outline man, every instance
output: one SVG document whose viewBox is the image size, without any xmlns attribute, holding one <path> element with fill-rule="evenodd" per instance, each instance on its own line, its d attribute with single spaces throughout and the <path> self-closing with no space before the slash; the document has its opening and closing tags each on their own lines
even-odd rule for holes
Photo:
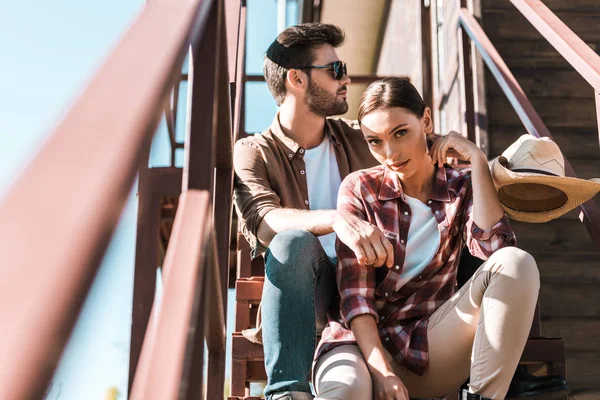
<svg viewBox="0 0 600 400">
<path fill-rule="evenodd" d="M 345 63 L 340 61 L 335 50 L 344 40 L 344 32 L 333 24 L 309 23 L 291 27 L 282 32 L 268 49 L 264 62 L 264 76 L 280 110 L 270 128 L 263 132 L 237 142 L 234 149 L 235 185 L 235 206 L 242 222 L 243 232 L 252 247 L 252 255 L 265 254 L 265 282 L 262 300 L 262 336 L 268 380 L 264 395 L 269 399 L 310 400 L 309 373 L 316 344 L 316 334 L 326 324 L 326 310 L 337 293 L 335 282 L 335 253 L 334 244 L 336 236 L 354 250 L 359 260 L 366 265 L 392 264 L 394 252 L 390 243 L 377 228 L 349 214 L 343 214 L 335 211 L 339 184 L 352 171 L 376 165 L 357 124 L 347 120 L 326 118 L 347 112 L 346 92 L 351 79 L 347 76 Z"/>
</svg>

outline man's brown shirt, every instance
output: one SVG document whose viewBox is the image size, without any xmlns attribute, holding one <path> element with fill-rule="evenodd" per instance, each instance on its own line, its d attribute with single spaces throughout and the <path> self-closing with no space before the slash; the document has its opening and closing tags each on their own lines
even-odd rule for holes
<svg viewBox="0 0 600 400">
<path fill-rule="evenodd" d="M 304 149 L 284 134 L 277 115 L 269 129 L 261 133 L 239 140 L 234 146 L 234 168 L 236 173 L 234 187 L 234 201 L 238 215 L 241 221 L 242 231 L 251 246 L 253 258 L 266 250 L 260 245 L 256 235 L 262 219 L 270 211 L 276 208 L 287 208 L 310 210 L 308 191 L 305 170 Z M 340 118 L 327 118 L 324 129 L 334 148 L 341 179 L 343 180 L 350 172 L 374 166 L 378 164 L 372 155 L 356 121 L 352 121 Z"/>
</svg>

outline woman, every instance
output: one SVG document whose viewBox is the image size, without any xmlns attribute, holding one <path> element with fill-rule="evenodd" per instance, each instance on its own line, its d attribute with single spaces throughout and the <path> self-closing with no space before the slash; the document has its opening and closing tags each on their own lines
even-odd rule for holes
<svg viewBox="0 0 600 400">
<path fill-rule="evenodd" d="M 361 98 L 358 117 L 362 131 L 372 153 L 382 165 L 350 174 L 342 183 L 338 197 L 338 209 L 361 217 L 372 225 L 368 234 L 380 237 L 381 246 L 361 245 L 352 250 L 338 240 L 338 263 L 337 278 L 341 301 L 338 315 L 331 320 L 317 351 L 314 369 L 314 381 L 318 399 L 407 399 L 411 397 L 440 397 L 457 390 L 470 376 L 469 395 L 465 391 L 463 399 L 504 399 L 528 336 L 539 291 L 539 276 L 535 262 L 529 254 L 514 247 L 516 240 L 496 194 L 485 156 L 477 146 L 455 132 L 439 138 L 428 149 L 427 136 L 433 131 L 431 113 L 412 84 L 400 78 L 389 78 L 371 84 Z M 465 244 L 473 255 L 486 261 L 465 285 L 457 291 L 456 274 L 461 250 Z M 470 171 L 455 170 L 445 164 L 446 157 L 451 154 L 471 163 Z M 393 261 L 386 254 L 387 239 L 394 247 Z"/>
</svg>

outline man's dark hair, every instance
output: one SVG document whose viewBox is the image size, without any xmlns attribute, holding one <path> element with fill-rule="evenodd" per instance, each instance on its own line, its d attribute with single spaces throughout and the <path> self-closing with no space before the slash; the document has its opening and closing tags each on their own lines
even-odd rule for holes
<svg viewBox="0 0 600 400">
<path fill-rule="evenodd" d="M 338 48 L 344 41 L 345 36 L 342 29 L 332 24 L 312 23 L 306 23 L 293 26 L 281 32 L 268 49 L 264 61 L 263 68 L 265 79 L 278 106 L 282 104 L 285 98 L 286 92 L 285 82 L 289 69 L 312 65 L 314 58 L 314 50 L 325 43 Z M 307 70 L 309 75 L 311 70 Z"/>
</svg>

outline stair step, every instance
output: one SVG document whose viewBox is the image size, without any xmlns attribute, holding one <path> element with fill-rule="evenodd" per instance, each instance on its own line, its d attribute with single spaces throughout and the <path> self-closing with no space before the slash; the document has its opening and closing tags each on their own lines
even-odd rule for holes
<svg viewBox="0 0 600 400">
<path fill-rule="evenodd" d="M 546 98 L 551 97 L 564 99 L 577 98 L 582 98 L 594 100 L 593 89 L 590 85 L 576 70 L 571 67 L 563 68 L 559 69 L 555 68 L 544 68 L 510 67 L 511 71 L 522 88 L 533 103 L 536 97 L 541 97 Z M 488 96 L 497 97 L 504 97 L 504 93 L 499 85 L 488 70 L 486 70 L 486 76 L 487 92 Z"/>
<path fill-rule="evenodd" d="M 500 38 L 518 40 L 540 40 L 544 38 L 517 9 L 498 10 L 488 9 L 483 12 L 483 26 L 493 43 L 495 38 Z M 595 42 L 600 41 L 600 31 L 598 28 L 598 21 L 600 18 L 600 13 L 574 12 L 571 10 L 558 12 L 556 14 L 570 29 L 584 41 L 588 41 Z"/>
<path fill-rule="evenodd" d="M 546 318 L 565 317 L 581 317 L 600 318 L 600 293 L 597 284 L 593 283 L 584 285 L 580 283 L 574 284 L 560 283 L 562 284 L 552 284 L 542 283 L 539 298 L 541 310 L 541 315 Z"/>
<path fill-rule="evenodd" d="M 600 352 L 597 351 L 593 352 L 577 352 L 571 351 L 567 353 L 567 379 L 570 387 L 575 393 L 582 392 L 584 393 L 593 391 L 600 392 L 600 374 L 598 368 L 598 360 L 600 357 Z M 600 398 L 599 396 L 594 399 Z"/>
<path fill-rule="evenodd" d="M 552 128 L 551 134 L 565 156 L 569 159 L 575 159 L 580 158 L 585 159 L 590 162 L 599 171 L 598 175 L 600 176 L 600 141 L 597 129 L 587 128 Z M 499 125 L 491 125 L 488 127 L 489 137 L 489 153 L 491 158 L 499 155 L 515 141 L 524 132 L 524 128 L 517 128 L 509 126 Z"/>
<path fill-rule="evenodd" d="M 537 40 L 520 40 L 506 39 L 499 37 L 493 37 L 491 41 L 510 69 L 517 68 L 551 68 L 566 69 L 573 68 L 556 50 L 552 45 L 545 40 L 541 39 Z M 600 42 L 592 42 L 588 41 L 587 44 L 595 51 L 600 51 Z M 485 31 L 489 34 L 491 32 Z"/>
<path fill-rule="evenodd" d="M 590 318 L 577 318 L 568 317 L 564 318 L 544 318 L 542 321 L 542 331 L 543 335 L 551 337 L 560 337 L 565 341 L 567 353 L 574 352 L 584 352 L 588 351 L 595 352 L 599 351 L 600 347 L 600 319 Z"/>
<path fill-rule="evenodd" d="M 569 396 L 569 400 L 596 400 L 600 399 L 600 390 L 596 388 L 587 389 L 576 389 L 575 390 L 571 389 Z"/>
<path fill-rule="evenodd" d="M 597 117 L 594 99 L 584 99 L 578 98 L 565 100 L 558 98 L 532 98 L 530 100 L 533 106 L 551 132 L 557 127 L 564 128 L 579 128 L 594 129 L 597 125 Z M 525 130 L 519 118 L 507 99 L 503 97 L 488 97 L 487 102 L 487 106 L 489 117 L 489 123 L 497 125 L 519 127 L 524 134 Z"/>
<path fill-rule="evenodd" d="M 597 245 L 593 242 L 582 223 L 572 220 L 559 218 L 559 219 L 541 224 L 534 224 L 511 220 L 510 223 L 514 230 L 517 236 L 517 246 L 527 251 L 537 254 L 572 254 L 575 252 L 598 252 Z"/>
<path fill-rule="evenodd" d="M 583 252 L 572 252 L 554 253 L 550 254 L 537 251 L 531 251 L 538 265 L 542 282 L 546 284 L 552 284 L 556 285 L 563 284 L 600 284 L 600 249 L 599 251 Z"/>
</svg>

